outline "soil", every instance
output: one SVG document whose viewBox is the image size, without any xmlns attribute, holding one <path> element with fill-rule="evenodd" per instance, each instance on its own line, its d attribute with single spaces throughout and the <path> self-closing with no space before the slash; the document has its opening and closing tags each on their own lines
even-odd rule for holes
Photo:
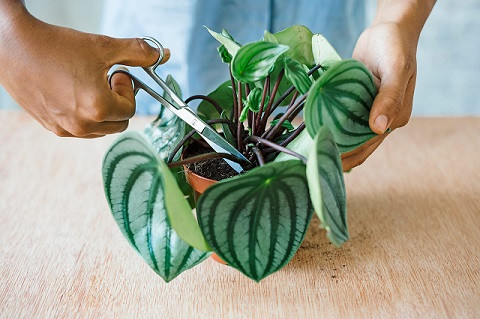
<svg viewBox="0 0 480 319">
<path fill-rule="evenodd" d="M 197 174 L 206 178 L 212 179 L 217 181 L 229 178 L 239 174 L 234 170 L 221 158 L 215 158 L 217 159 L 205 160 L 186 165 L 189 169 Z M 213 149 L 204 147 L 198 143 L 193 142 L 186 147 L 183 157 L 185 159 L 194 156 L 213 152 Z"/>
</svg>

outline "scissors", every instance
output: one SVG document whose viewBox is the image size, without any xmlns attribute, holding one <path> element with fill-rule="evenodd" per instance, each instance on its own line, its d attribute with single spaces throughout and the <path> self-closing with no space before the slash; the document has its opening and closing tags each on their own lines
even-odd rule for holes
<svg viewBox="0 0 480 319">
<path fill-rule="evenodd" d="M 109 83 L 114 74 L 121 73 L 125 74 L 132 79 L 135 96 L 141 89 L 158 101 L 195 130 L 216 152 L 229 154 L 245 162 L 250 162 L 247 158 L 227 141 L 211 127 L 206 123 L 189 107 L 186 104 L 155 72 L 156 69 L 160 64 L 164 57 L 164 48 L 157 40 L 151 37 L 141 37 L 143 40 L 152 42 L 159 50 L 159 57 L 153 66 L 143 67 L 144 70 L 163 90 L 167 94 L 171 97 L 175 104 L 168 101 L 161 95 L 128 71 L 127 69 L 119 68 L 112 72 L 109 78 Z M 241 165 L 228 159 L 224 159 L 236 172 L 241 173 L 244 171 Z"/>
</svg>

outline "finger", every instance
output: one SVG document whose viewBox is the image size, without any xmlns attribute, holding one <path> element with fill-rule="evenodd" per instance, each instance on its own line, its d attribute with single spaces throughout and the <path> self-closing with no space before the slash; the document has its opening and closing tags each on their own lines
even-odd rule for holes
<svg viewBox="0 0 480 319">
<path fill-rule="evenodd" d="M 112 76 L 110 83 L 111 87 L 111 96 L 112 100 L 104 107 L 108 110 L 104 113 L 106 114 L 105 121 L 122 121 L 130 119 L 135 113 L 135 96 L 132 82 L 129 76 L 123 73 L 117 73 Z"/>
<path fill-rule="evenodd" d="M 401 67 L 394 68 L 382 74 L 379 92 L 375 99 L 370 112 L 369 123 L 370 126 L 373 131 L 378 134 L 383 134 L 390 126 L 397 116 L 402 110 L 404 106 L 404 100 L 406 88 L 411 76 L 409 69 L 411 67 Z"/>
<path fill-rule="evenodd" d="M 83 137 L 94 136 L 101 136 L 122 132 L 126 130 L 130 121 L 126 120 L 124 121 L 112 121 L 108 122 L 96 123 L 92 125 L 87 129 L 88 133 L 82 136 L 78 136 L 83 138 L 85 138 Z"/>
<path fill-rule="evenodd" d="M 348 171 L 355 167 L 356 167 L 364 163 L 367 158 L 372 154 L 389 134 L 389 133 L 380 135 L 372 139 L 358 148 L 348 153 L 342 154 L 342 161 L 343 171 Z"/>
<path fill-rule="evenodd" d="M 62 137 L 68 137 L 91 138 L 98 137 L 110 134 L 121 132 L 127 129 L 129 122 L 129 120 L 117 122 L 115 121 L 98 123 L 94 122 L 88 122 L 86 123 L 68 126 L 66 128 L 56 129 L 54 133 Z"/>
<path fill-rule="evenodd" d="M 110 52 L 110 65 L 119 64 L 130 66 L 136 66 L 147 67 L 156 63 L 159 57 L 159 51 L 140 38 L 122 39 L 111 38 L 109 45 L 111 49 Z M 164 49 L 164 56 L 161 63 L 165 63 L 170 57 L 170 50 L 167 48 Z"/>
</svg>

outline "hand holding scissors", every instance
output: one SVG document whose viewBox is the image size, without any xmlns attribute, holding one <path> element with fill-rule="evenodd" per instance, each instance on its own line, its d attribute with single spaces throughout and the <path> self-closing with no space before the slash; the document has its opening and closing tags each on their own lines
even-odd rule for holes
<svg viewBox="0 0 480 319">
<path fill-rule="evenodd" d="M 169 95 L 175 103 L 171 103 L 160 94 L 135 76 L 131 74 L 128 70 L 121 68 L 117 69 L 110 75 L 109 80 L 111 80 L 112 76 L 117 73 L 122 73 L 128 75 L 132 81 L 135 95 L 141 89 L 158 101 L 195 130 L 216 152 L 229 154 L 234 156 L 243 161 L 248 162 L 248 160 L 245 156 L 229 143 L 215 130 L 206 123 L 179 97 L 176 94 L 155 72 L 164 57 L 164 50 L 162 45 L 155 39 L 151 37 L 142 37 L 143 40 L 153 42 L 159 50 L 160 54 L 156 63 L 151 66 L 142 68 L 168 96 Z M 224 159 L 233 169 L 239 173 L 243 172 L 242 165 L 230 160 Z"/>
</svg>

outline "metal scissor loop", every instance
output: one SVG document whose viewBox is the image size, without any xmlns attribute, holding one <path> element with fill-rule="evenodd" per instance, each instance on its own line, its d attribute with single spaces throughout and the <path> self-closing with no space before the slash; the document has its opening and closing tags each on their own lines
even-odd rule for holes
<svg viewBox="0 0 480 319">
<path fill-rule="evenodd" d="M 245 156 L 229 143 L 211 127 L 201 119 L 198 116 L 193 110 L 189 108 L 183 100 L 156 74 L 155 70 L 160 64 L 164 57 L 164 48 L 157 40 L 151 37 L 141 37 L 144 41 L 149 41 L 155 44 L 159 50 L 159 57 L 153 65 L 148 67 L 143 67 L 143 69 L 163 90 L 175 103 L 171 103 L 156 91 L 132 74 L 125 68 L 117 68 L 109 77 L 109 83 L 114 74 L 119 73 L 127 74 L 132 81 L 135 94 L 141 89 L 157 100 L 194 129 L 216 152 L 223 153 L 227 153 L 234 156 L 243 161 L 249 162 Z M 242 165 L 230 160 L 224 159 L 233 169 L 239 173 L 243 172 Z"/>
</svg>

